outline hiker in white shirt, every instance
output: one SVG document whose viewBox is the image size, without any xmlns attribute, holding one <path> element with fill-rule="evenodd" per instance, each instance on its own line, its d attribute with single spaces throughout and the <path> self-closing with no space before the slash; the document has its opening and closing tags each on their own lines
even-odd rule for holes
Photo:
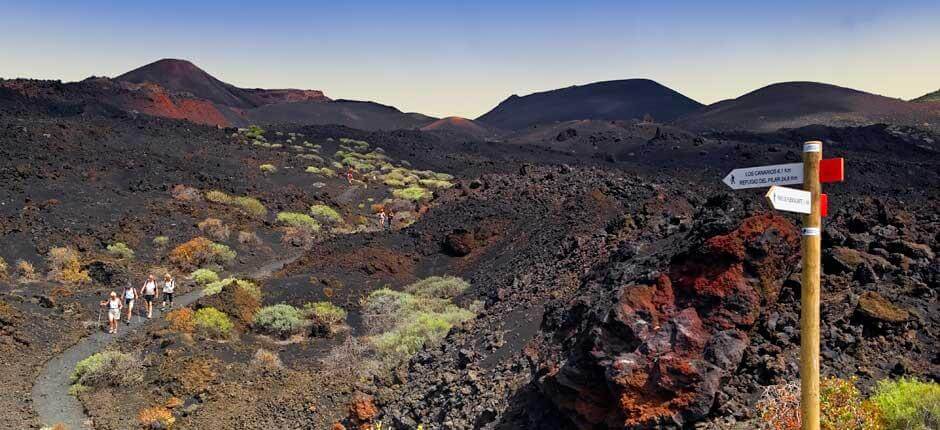
<svg viewBox="0 0 940 430">
<path fill-rule="evenodd" d="M 123 305 L 116 292 L 112 291 L 107 301 L 101 302 L 101 306 L 106 306 L 108 311 L 109 334 L 116 334 L 118 322 L 120 320 L 121 316 L 120 312 Z"/>
<path fill-rule="evenodd" d="M 153 275 L 149 275 L 148 279 L 145 283 L 140 290 L 140 295 L 144 297 L 147 314 L 148 319 L 152 318 L 153 302 L 156 297 L 157 293 L 157 284 Z"/>
<path fill-rule="evenodd" d="M 175 279 L 173 279 L 170 273 L 166 273 L 164 277 L 164 281 L 162 291 L 162 304 L 161 309 L 165 309 L 168 303 L 171 309 L 173 306 L 175 287 Z"/>
<path fill-rule="evenodd" d="M 128 285 L 124 289 L 123 295 L 124 301 L 124 306 L 127 310 L 126 317 L 126 323 L 130 324 L 131 320 L 132 313 L 135 301 L 137 297 L 137 290 Z"/>
</svg>

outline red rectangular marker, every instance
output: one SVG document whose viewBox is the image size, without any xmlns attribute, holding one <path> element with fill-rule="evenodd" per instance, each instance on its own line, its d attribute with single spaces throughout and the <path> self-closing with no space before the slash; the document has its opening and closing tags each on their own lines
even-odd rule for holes
<svg viewBox="0 0 940 430">
<path fill-rule="evenodd" d="M 821 215 L 822 217 L 826 217 L 828 213 L 828 198 L 827 194 L 821 193 L 820 196 L 820 209 Z"/>
<path fill-rule="evenodd" d="M 842 182 L 844 179 L 844 165 L 843 158 L 834 158 L 830 159 L 824 159 L 820 160 L 819 171 L 819 179 L 821 183 Z"/>
</svg>

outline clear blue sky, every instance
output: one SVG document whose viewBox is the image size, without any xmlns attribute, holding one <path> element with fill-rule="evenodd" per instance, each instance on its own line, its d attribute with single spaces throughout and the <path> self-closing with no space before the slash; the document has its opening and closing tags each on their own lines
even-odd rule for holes
<svg viewBox="0 0 940 430">
<path fill-rule="evenodd" d="M 940 88 L 940 0 L 823 2 L 803 1 L 533 1 L 361 1 L 357 2 L 269 1 L 242 4 L 234 1 L 90 2 L 0 1 L 0 76 L 79 80 L 91 75 L 114 76 L 160 58 L 187 58 L 223 81 L 246 87 L 287 87 L 321 89 L 334 98 L 368 99 L 427 114 L 477 117 L 508 96 L 602 80 L 649 77 L 704 103 L 731 98 L 770 83 L 793 80 L 821 81 L 906 99 Z"/>
</svg>

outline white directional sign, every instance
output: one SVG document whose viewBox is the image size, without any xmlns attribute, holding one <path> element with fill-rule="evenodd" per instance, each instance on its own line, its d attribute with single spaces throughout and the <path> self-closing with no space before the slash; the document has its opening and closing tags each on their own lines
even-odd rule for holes
<svg viewBox="0 0 940 430">
<path fill-rule="evenodd" d="M 785 164 L 761 166 L 733 169 L 722 181 L 733 189 L 741 189 L 763 187 L 767 187 L 775 185 L 782 185 L 803 184 L 803 163 L 791 163 Z"/>
<path fill-rule="evenodd" d="M 811 213 L 811 192 L 778 186 L 772 186 L 765 196 L 768 200 L 774 209 L 779 210 L 807 214 Z"/>
</svg>

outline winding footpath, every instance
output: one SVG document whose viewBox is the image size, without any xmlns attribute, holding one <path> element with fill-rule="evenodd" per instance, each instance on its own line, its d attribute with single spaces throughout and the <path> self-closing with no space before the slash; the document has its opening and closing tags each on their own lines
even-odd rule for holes
<svg viewBox="0 0 940 430">
<path fill-rule="evenodd" d="M 130 333 L 146 327 L 150 321 L 157 321 L 163 313 L 155 306 L 153 320 L 142 319 L 135 316 L 130 324 L 120 323 L 117 335 L 110 335 L 99 329 L 95 332 L 46 362 L 42 371 L 34 383 L 32 391 L 32 406 L 38 415 L 40 422 L 48 426 L 62 422 L 69 430 L 92 429 L 91 422 L 85 414 L 85 410 L 77 398 L 68 393 L 71 383 L 70 376 L 76 364 L 81 360 L 100 351 Z M 261 280 L 267 278 L 276 271 L 300 257 L 299 254 L 289 258 L 270 262 L 251 273 L 248 277 Z M 202 296 L 202 289 L 197 289 L 176 298 L 177 308 L 190 305 Z"/>
</svg>

